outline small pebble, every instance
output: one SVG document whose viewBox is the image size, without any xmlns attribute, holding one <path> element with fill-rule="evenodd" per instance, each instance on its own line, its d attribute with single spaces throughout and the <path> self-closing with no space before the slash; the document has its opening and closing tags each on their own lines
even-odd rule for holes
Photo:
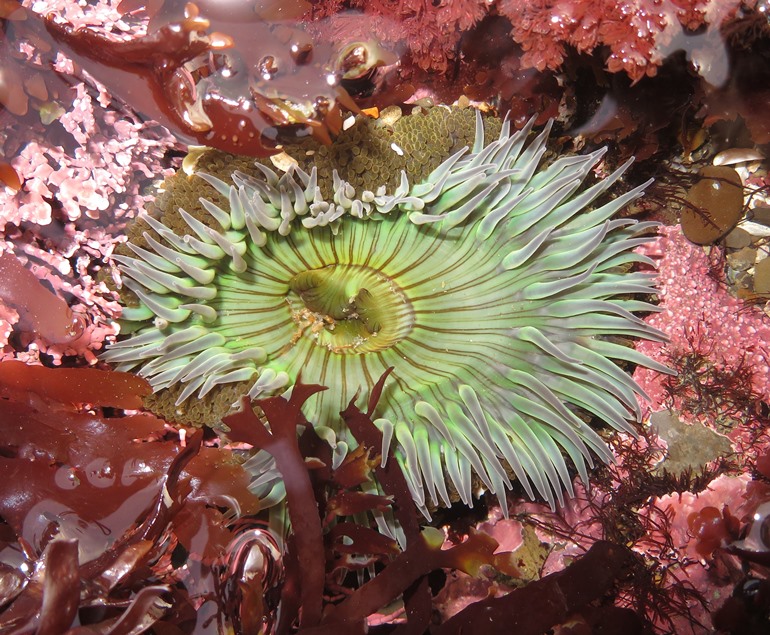
<svg viewBox="0 0 770 635">
<path fill-rule="evenodd" d="M 752 243 L 753 239 L 752 235 L 748 232 L 738 227 L 729 232 L 724 239 L 725 246 L 732 249 L 740 249 L 748 246 Z"/>
<path fill-rule="evenodd" d="M 770 294 L 770 258 L 766 258 L 755 264 L 754 279 L 754 292 L 758 294 Z"/>
<path fill-rule="evenodd" d="M 721 152 L 714 157 L 713 162 L 713 166 L 733 165 L 748 162 L 760 161 L 765 158 L 762 153 L 752 148 L 732 148 Z"/>
<path fill-rule="evenodd" d="M 746 247 L 727 255 L 727 262 L 729 267 L 735 271 L 745 271 L 754 265 L 756 258 L 756 249 Z"/>
<path fill-rule="evenodd" d="M 751 217 L 754 222 L 767 226 L 770 226 L 770 207 L 761 206 L 754 208 L 751 212 Z"/>
<path fill-rule="evenodd" d="M 686 238 L 695 244 L 704 245 L 713 244 L 733 229 L 743 215 L 743 186 L 740 178 L 734 168 L 709 166 L 699 170 L 700 179 L 687 193 L 686 198 L 692 207 L 686 205 L 681 214 L 681 225 Z"/>
</svg>

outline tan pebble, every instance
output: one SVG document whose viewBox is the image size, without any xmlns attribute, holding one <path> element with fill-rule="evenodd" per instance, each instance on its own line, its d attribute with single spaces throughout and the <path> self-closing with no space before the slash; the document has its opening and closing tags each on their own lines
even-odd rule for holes
<svg viewBox="0 0 770 635">
<path fill-rule="evenodd" d="M 751 148 L 732 148 L 721 152 L 716 155 L 713 160 L 713 166 L 719 166 L 732 165 L 746 162 L 761 161 L 764 157 L 763 153 Z"/>
<path fill-rule="evenodd" d="M 748 246 L 752 243 L 753 237 L 746 231 L 737 226 L 725 236 L 724 241 L 725 246 L 732 249 L 740 249 Z"/>
<path fill-rule="evenodd" d="M 756 249 L 745 247 L 737 251 L 727 255 L 727 262 L 729 267 L 736 272 L 746 270 L 753 266 L 756 259 Z"/>
<path fill-rule="evenodd" d="M 198 160 L 208 149 L 206 146 L 189 146 L 188 153 L 184 158 L 182 164 L 182 169 L 188 176 L 195 173 Z"/>
<path fill-rule="evenodd" d="M 770 294 L 770 258 L 766 258 L 755 264 L 754 283 L 754 292 L 760 294 Z"/>
<path fill-rule="evenodd" d="M 734 277 L 733 287 L 737 289 L 749 289 L 753 288 L 753 276 L 747 271 L 743 271 L 737 273 Z"/>
<path fill-rule="evenodd" d="M 287 172 L 291 166 L 298 166 L 298 161 L 289 155 L 285 152 L 281 152 L 281 153 L 271 156 L 270 159 L 271 162 L 275 167 L 283 172 Z"/>
<path fill-rule="evenodd" d="M 402 116 L 402 111 L 400 107 L 393 105 L 394 106 L 389 106 L 381 111 L 379 120 L 386 125 L 391 126 L 395 124 Z"/>
<path fill-rule="evenodd" d="M 736 225 L 743 215 L 743 189 L 740 177 L 733 168 L 725 167 L 708 166 L 699 171 L 700 179 L 688 191 L 686 198 L 690 206 L 686 206 L 681 213 L 681 223 L 684 234 L 691 242 L 701 245 L 713 244 L 725 235 Z"/>
<path fill-rule="evenodd" d="M 754 208 L 751 212 L 751 216 L 752 220 L 763 225 L 770 226 L 770 207 L 761 206 Z"/>
</svg>

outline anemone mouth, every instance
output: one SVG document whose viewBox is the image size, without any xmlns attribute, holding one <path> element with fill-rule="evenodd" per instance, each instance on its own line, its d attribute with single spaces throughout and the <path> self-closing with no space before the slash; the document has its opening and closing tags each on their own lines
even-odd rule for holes
<svg viewBox="0 0 770 635">
<path fill-rule="evenodd" d="M 497 139 L 485 144 L 481 117 L 477 114 L 474 146 L 447 157 L 425 178 L 412 184 L 406 171 L 395 189 L 358 190 L 334 173 L 331 196 L 321 196 L 317 171 L 291 167 L 281 175 L 258 163 L 254 175 L 233 171 L 232 184 L 199 172 L 221 202 L 203 196 L 197 216 L 179 208 L 182 236 L 156 217 L 145 216 L 144 246 L 128 243 L 133 256 L 116 256 L 126 285 L 140 303 L 123 311 L 133 336 L 111 346 L 103 358 L 147 377 L 156 390 L 183 385 L 177 404 L 236 382 L 251 381 L 251 398 L 282 391 L 298 377 L 330 387 L 307 402 L 305 415 L 334 448 L 339 462 L 352 442 L 339 415 L 356 392 L 369 390 L 388 367 L 396 369 L 375 414 L 383 436 L 383 457 L 391 444 L 418 505 L 450 504 L 449 479 L 465 503 L 472 504 L 471 472 L 502 499 L 510 483 L 506 462 L 531 497 L 537 491 L 554 505 L 572 486 L 565 454 L 585 481 L 594 455 L 608 462 L 612 457 L 602 439 L 575 413 L 580 409 L 630 434 L 641 413 L 636 397 L 641 390 L 614 362 L 626 361 L 668 371 L 613 339 L 620 337 L 664 338 L 632 313 L 656 309 L 629 296 L 654 293 L 651 274 L 627 269 L 646 259 L 633 251 L 653 224 L 613 218 L 616 212 L 643 192 L 644 185 L 595 205 L 629 165 L 588 187 L 580 187 L 604 152 L 562 157 L 539 169 L 549 129 L 528 142 L 531 125 L 514 134 L 506 121 Z"/>
<path fill-rule="evenodd" d="M 410 333 L 414 324 L 414 315 L 411 304 L 406 295 L 395 280 L 368 266 L 331 264 L 294 274 L 289 283 L 290 293 L 287 299 L 291 308 L 292 318 L 297 326 L 297 332 L 292 340 L 292 345 L 301 338 L 310 336 L 316 345 L 323 347 L 336 354 L 357 354 L 374 353 L 386 350 L 395 345 Z"/>
</svg>

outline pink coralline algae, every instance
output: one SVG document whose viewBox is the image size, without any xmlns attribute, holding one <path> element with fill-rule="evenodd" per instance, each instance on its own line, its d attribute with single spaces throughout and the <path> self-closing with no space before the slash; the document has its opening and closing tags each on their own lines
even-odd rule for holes
<svg viewBox="0 0 770 635">
<path fill-rule="evenodd" d="M 42 282 L 41 293 L 47 293 L 51 300 L 70 306 L 79 324 L 80 336 L 69 340 L 52 341 L 30 325 L 19 305 L 3 295 L 0 310 L 0 357 L 36 362 L 42 354 L 55 365 L 67 356 L 79 357 L 93 365 L 104 340 L 116 332 L 115 320 L 120 310 L 106 284 L 97 277 L 116 244 L 122 241 L 123 228 L 151 198 L 150 187 L 173 172 L 173 164 L 165 158 L 175 141 L 160 125 L 141 123 L 95 83 L 84 84 L 69 61 L 59 54 L 51 71 L 42 65 L 35 50 L 23 41 L 17 43 L 11 61 L 30 74 L 58 87 L 56 95 L 48 90 L 48 102 L 29 97 L 29 109 L 22 117 L 0 107 L 0 162 L 10 166 L 21 179 L 21 188 L 0 185 L 0 251 Z M 55 1 L 23 3 L 41 14 L 53 13 L 79 27 L 94 27 L 117 34 L 128 34 L 133 26 L 121 20 L 117 10 L 118 0 L 91 3 L 86 7 L 74 2 Z"/>
<path fill-rule="evenodd" d="M 0 109 L 0 159 L 4 157 L 21 177 L 24 186 L 17 194 L 10 187 L 0 188 L 0 230 L 8 223 L 18 224 L 24 222 L 47 224 L 62 211 L 71 222 L 84 215 L 94 219 L 113 215 L 112 209 L 131 209 L 142 203 L 141 191 L 153 180 L 165 176 L 159 161 L 174 141 L 160 126 L 146 126 L 125 116 L 102 88 L 93 83 L 88 87 L 74 78 L 80 76 L 70 61 L 60 55 L 56 58 L 51 72 L 37 51 L 23 38 L 3 44 L 19 71 L 28 72 L 33 78 L 57 86 L 57 93 L 42 91 L 46 99 L 29 98 L 30 109 L 23 115 L 15 117 Z M 25 4 L 44 14 L 54 14 L 82 27 L 98 25 L 101 30 L 128 33 L 132 27 L 118 19 L 115 2 L 99 2 L 87 12 L 75 2 L 30 2 Z"/>
<path fill-rule="evenodd" d="M 608 71 L 625 73 L 634 81 L 654 74 L 669 54 L 683 48 L 698 71 L 706 76 L 713 61 L 710 51 L 721 50 L 712 43 L 708 45 L 700 30 L 705 27 L 710 38 L 722 26 L 741 16 L 756 5 L 757 1 L 720 0 L 559 0 L 552 2 L 537 0 L 472 0 L 429 2 L 422 0 L 399 2 L 354 0 L 344 3 L 339 0 L 328 0 L 314 4 L 309 18 L 324 21 L 318 28 L 331 38 L 355 38 L 376 36 L 378 40 L 404 53 L 403 65 L 440 73 L 457 72 L 455 66 L 463 61 L 461 51 L 468 31 L 485 19 L 502 16 L 510 21 L 509 39 L 521 47 L 523 53 L 516 53 L 518 67 L 540 71 L 560 69 L 572 50 L 582 54 L 598 53 L 605 47 L 609 51 L 604 60 Z M 346 8 L 364 11 L 360 14 L 342 11 L 343 3 Z M 496 46 L 489 39 L 487 45 Z"/>
<path fill-rule="evenodd" d="M 767 481 L 752 480 L 746 474 L 737 476 L 722 475 L 711 482 L 706 489 L 696 494 L 688 492 L 671 494 L 655 499 L 655 505 L 668 511 L 671 544 L 676 546 L 677 559 L 686 566 L 688 583 L 694 588 L 700 589 L 708 600 L 707 604 L 693 604 L 691 616 L 703 625 L 711 623 L 721 632 L 740 633 L 757 633 L 762 632 L 734 626 L 730 629 L 719 630 L 720 615 L 717 609 L 727 605 L 749 570 L 749 563 L 729 556 L 746 547 L 749 554 L 758 553 L 766 560 L 768 545 L 765 540 L 753 545 L 751 528 L 754 520 L 766 524 L 768 490 Z M 748 574 L 765 578 L 767 569 L 763 567 Z M 675 632 L 686 632 L 683 621 L 677 621 L 678 627 Z M 743 540 L 737 540 L 741 536 L 748 536 Z M 757 513 L 765 508 L 765 514 Z"/>
<path fill-rule="evenodd" d="M 760 311 L 731 296 L 712 271 L 710 260 L 703 248 L 694 245 L 685 239 L 678 227 L 661 227 L 659 240 L 642 248 L 645 253 L 657 261 L 659 281 L 660 313 L 648 317 L 646 321 L 652 326 L 665 332 L 671 340 L 666 344 L 637 342 L 637 349 L 653 359 L 666 363 L 672 354 L 689 351 L 695 346 L 718 367 L 735 368 L 742 365 L 753 370 L 753 388 L 766 402 L 770 395 L 770 377 L 766 371 L 770 360 L 770 320 Z M 650 406 L 653 411 L 662 409 L 666 400 L 666 394 L 657 374 L 639 367 L 633 377 L 652 399 Z"/>
<path fill-rule="evenodd" d="M 459 59 L 459 45 L 464 32 L 472 27 L 486 16 L 492 3 L 485 0 L 443 0 L 437 4 L 423 0 L 407 0 L 399 2 L 384 0 L 354 0 L 346 4 L 352 9 L 360 9 L 365 13 L 341 12 L 342 1 L 320 2 L 312 9 L 309 16 L 312 20 L 320 21 L 316 26 L 317 31 L 334 41 L 341 39 L 366 41 L 373 36 L 379 41 L 405 53 L 418 68 L 443 73 L 450 69 L 452 63 Z"/>
<path fill-rule="evenodd" d="M 31 127 L 12 122 L 6 128 L 5 148 L 16 148 L 10 163 L 22 178 L 23 188 L 16 194 L 9 188 L 0 191 L 0 205 L 4 209 L 0 224 L 29 222 L 49 225 L 55 212 L 61 211 L 72 222 L 84 215 L 94 220 L 103 215 L 111 216 L 114 210 L 134 209 L 144 201 L 140 189 L 166 173 L 160 163 L 166 149 L 172 145 L 171 137 L 157 129 L 153 136 L 141 123 L 128 121 L 121 114 L 103 108 L 90 94 L 82 83 L 73 88 L 75 95 L 69 110 L 62 112 L 55 124 L 59 135 L 51 135 L 41 123 Z"/>
<path fill-rule="evenodd" d="M 68 0 L 26 0 L 21 3 L 39 14 L 54 13 L 77 28 L 86 27 L 97 27 L 110 32 L 128 32 L 131 28 L 122 18 L 121 14 L 117 9 L 120 0 L 92 0 L 87 3 Z"/>
</svg>

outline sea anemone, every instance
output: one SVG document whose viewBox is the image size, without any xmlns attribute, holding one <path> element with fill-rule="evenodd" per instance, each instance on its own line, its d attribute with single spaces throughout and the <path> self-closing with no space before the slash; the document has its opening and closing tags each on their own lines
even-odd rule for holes
<svg viewBox="0 0 770 635">
<path fill-rule="evenodd" d="M 585 422 L 592 416 L 633 435 L 632 418 L 639 419 L 638 386 L 615 362 L 628 362 L 667 371 L 628 346 L 629 336 L 660 340 L 664 337 L 632 313 L 655 309 L 632 296 L 654 294 L 652 274 L 632 269 L 646 258 L 634 252 L 654 223 L 612 217 L 644 191 L 645 183 L 614 199 L 604 195 L 629 166 L 629 162 L 588 187 L 580 187 L 605 153 L 563 156 L 542 167 L 550 125 L 531 140 L 533 121 L 516 133 L 504 122 L 476 114 L 471 127 L 472 148 L 462 147 L 427 170 L 421 158 L 396 173 L 397 186 L 363 187 L 314 165 L 291 163 L 280 173 L 261 160 L 250 172 L 230 169 L 230 183 L 202 170 L 190 179 L 209 189 L 196 211 L 172 208 L 159 217 L 143 215 L 144 231 L 128 241 L 131 254 L 116 256 L 127 293 L 123 319 L 131 336 L 112 345 L 102 358 L 147 378 L 155 391 L 173 390 L 178 408 L 225 386 L 244 385 L 253 399 L 284 391 L 298 378 L 330 388 L 308 400 L 304 414 L 333 448 L 337 465 L 354 442 L 338 414 L 357 393 L 361 399 L 388 367 L 395 368 L 374 416 L 383 436 L 383 458 L 391 447 L 419 507 L 452 503 L 452 486 L 464 502 L 472 504 L 473 474 L 502 501 L 513 473 L 531 498 L 537 492 L 553 505 L 572 489 L 567 457 L 585 482 L 593 455 L 610 462 L 611 454 L 601 437 Z M 386 150 L 400 160 L 409 160 L 389 125 L 359 119 L 356 130 L 378 130 L 393 142 Z M 403 117 L 404 129 L 412 127 L 431 118 L 423 113 Z M 497 125 L 497 139 L 485 142 L 485 126 Z"/>
</svg>

